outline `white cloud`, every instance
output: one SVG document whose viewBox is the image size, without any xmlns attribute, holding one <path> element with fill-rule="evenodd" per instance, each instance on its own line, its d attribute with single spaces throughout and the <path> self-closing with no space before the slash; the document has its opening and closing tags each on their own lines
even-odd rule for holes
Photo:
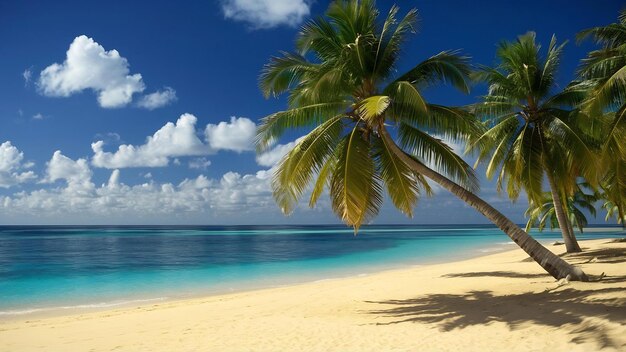
<svg viewBox="0 0 626 352">
<path fill-rule="evenodd" d="M 196 158 L 192 160 L 190 160 L 188 165 L 190 169 L 206 170 L 211 164 L 211 161 L 203 157 L 201 158 Z"/>
<path fill-rule="evenodd" d="M 212 124 L 207 124 L 205 131 L 206 140 L 213 149 L 218 150 L 229 150 L 239 152 L 254 150 L 253 143 L 256 130 L 256 124 L 249 119 L 245 118 L 230 117 L 230 123 L 223 121 L 216 125 Z"/>
<path fill-rule="evenodd" d="M 50 161 L 47 162 L 46 177 L 41 181 L 44 183 L 52 183 L 58 180 L 65 180 L 69 186 L 84 186 L 87 188 L 92 188 L 91 181 L 92 172 L 89 167 L 87 160 L 82 158 L 75 161 L 63 155 L 58 149 L 54 153 Z"/>
<path fill-rule="evenodd" d="M 204 221 L 212 217 L 214 221 L 224 220 L 224 214 L 240 220 L 241 214 L 262 214 L 276 216 L 280 214 L 274 203 L 269 185 L 269 173 L 261 170 L 255 174 L 241 175 L 234 172 L 228 172 L 219 179 L 210 179 L 203 175 L 190 179 L 185 179 L 177 185 L 170 183 L 158 184 L 152 181 L 132 186 L 123 184 L 119 170 L 113 170 L 107 183 L 95 188 L 90 179 L 91 175 L 84 159 L 74 161 L 57 152 L 49 163 L 50 179 L 67 179 L 67 185 L 51 189 L 42 189 L 29 192 L 20 192 L 10 196 L 0 197 L 0 218 L 30 217 L 31 221 L 54 222 L 66 222 L 70 219 L 81 219 L 91 223 L 99 221 L 136 222 L 175 222 L 175 218 L 183 218 L 193 216 Z M 70 171 L 61 172 L 59 166 L 67 166 Z"/>
<path fill-rule="evenodd" d="M 32 118 L 36 120 L 42 120 L 46 117 L 43 114 L 39 113 L 38 113 L 34 115 L 33 116 Z"/>
<path fill-rule="evenodd" d="M 108 108 L 122 107 L 130 103 L 134 94 L 142 92 L 145 88 L 141 74 L 129 74 L 129 62 L 115 50 L 107 51 L 91 38 L 82 35 L 75 38 L 67 52 L 66 60 L 62 64 L 55 63 L 47 67 L 41 72 L 38 84 L 40 91 L 45 95 L 49 96 L 66 97 L 87 89 L 95 91 L 98 95 L 98 101 L 101 107 Z"/>
<path fill-rule="evenodd" d="M 211 150 L 197 137 L 195 126 L 197 118 L 190 114 L 184 114 L 177 120 L 176 124 L 169 122 L 147 139 L 145 144 L 139 146 L 127 145 L 120 145 L 115 153 L 105 152 L 103 149 L 104 141 L 97 141 L 91 145 L 94 155 L 92 159 L 92 164 L 97 167 L 109 168 L 146 167 L 161 167 L 169 165 L 169 157 L 203 155 L 208 154 Z"/>
<path fill-rule="evenodd" d="M 270 28 L 282 25 L 294 27 L 300 24 L 310 13 L 310 1 L 304 0 L 222 0 L 222 9 L 226 18 L 248 23 L 252 28 Z"/>
<path fill-rule="evenodd" d="M 195 126 L 198 119 L 192 114 L 183 114 L 175 124 L 169 122 L 151 136 L 147 137 L 146 143 L 138 146 L 127 144 L 120 145 L 115 152 L 104 152 L 105 141 L 99 140 L 91 144 L 94 154 L 92 158 L 92 165 L 97 167 L 113 169 L 117 168 L 140 167 L 163 167 L 169 165 L 170 159 L 174 158 L 174 164 L 181 165 L 177 157 L 210 155 L 220 150 L 227 150 L 240 152 L 253 150 L 253 140 L 256 128 L 255 123 L 246 118 L 231 118 L 230 122 L 221 122 L 217 124 L 207 124 L 205 131 L 206 144 L 199 138 Z"/>
<path fill-rule="evenodd" d="M 31 162 L 22 163 L 24 157 L 23 152 L 19 151 L 16 147 L 12 145 L 10 140 L 0 144 L 0 187 L 6 188 L 35 179 L 36 177 L 33 171 L 28 171 L 20 172 L 24 169 L 28 169 L 35 165 Z"/>
<path fill-rule="evenodd" d="M 138 101 L 137 106 L 150 110 L 153 110 L 167 105 L 177 100 L 176 91 L 170 87 L 165 87 L 165 89 L 161 91 L 157 91 L 153 93 L 145 95 Z"/>
<path fill-rule="evenodd" d="M 119 169 L 115 169 L 111 174 L 108 181 L 107 186 L 110 189 L 114 189 L 119 187 L 120 185 L 119 183 L 120 173 Z"/>
<path fill-rule="evenodd" d="M 29 69 L 25 69 L 22 74 L 25 84 L 25 86 L 28 86 L 32 78 L 32 72 L 31 68 L 27 68 Z"/>
<path fill-rule="evenodd" d="M 258 165 L 266 167 L 272 167 L 276 165 L 289 151 L 293 149 L 298 142 L 302 139 L 302 137 L 286 144 L 280 144 L 276 146 L 270 150 L 264 153 L 260 154 L 256 157 L 256 161 Z"/>
</svg>

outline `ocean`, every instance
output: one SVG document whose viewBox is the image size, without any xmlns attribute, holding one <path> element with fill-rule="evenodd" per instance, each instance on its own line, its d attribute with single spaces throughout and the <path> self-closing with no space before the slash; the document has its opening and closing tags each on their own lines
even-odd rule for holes
<svg viewBox="0 0 626 352">
<path fill-rule="evenodd" d="M 40 226 L 0 226 L 0 317 L 59 310 L 66 311 L 103 308 L 279 286 L 297 283 L 369 274 L 376 271 L 462 259 L 517 247 L 500 230 L 489 226 L 420 226 L 378 225 L 363 227 L 356 237 L 351 229 L 340 226 Z M 625 236 L 621 228 L 602 227 L 588 230 L 584 235 L 577 235 L 579 239 L 587 239 Z M 532 233 L 540 241 L 546 244 L 560 239 L 560 232 Z"/>
</svg>

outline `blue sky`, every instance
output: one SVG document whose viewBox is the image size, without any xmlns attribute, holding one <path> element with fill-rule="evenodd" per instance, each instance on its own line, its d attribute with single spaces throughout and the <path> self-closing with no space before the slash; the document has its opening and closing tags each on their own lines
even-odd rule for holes
<svg viewBox="0 0 626 352">
<path fill-rule="evenodd" d="M 177 3 L 170 1 L 62 1 L 0 1 L 0 162 L 0 224 L 68 223 L 73 224 L 228 224 L 337 223 L 325 200 L 313 211 L 303 206 L 286 219 L 273 203 L 268 185 L 272 164 L 298 135 L 290 133 L 271 154 L 258 158 L 252 149 L 253 126 L 260 118 L 285 107 L 284 99 L 265 100 L 257 88 L 257 77 L 263 65 L 281 50 L 291 50 L 298 26 L 311 17 L 322 14 L 329 3 L 325 1 L 287 0 L 226 0 Z M 580 59 L 594 46 L 590 43 L 576 44 L 573 36 L 581 29 L 615 22 L 621 1 L 532 1 L 521 2 L 489 1 L 398 1 L 402 11 L 417 7 L 421 17 L 419 32 L 406 44 L 399 71 L 443 50 L 460 49 L 472 56 L 474 63 L 493 64 L 496 44 L 532 30 L 538 33 L 538 40 L 546 46 L 553 32 L 560 41 L 568 40 L 558 82 L 563 86 L 571 79 Z M 406 219 L 387 203 L 375 223 L 484 223 L 485 219 L 441 190 L 434 197 L 421 200 L 414 219 Z M 492 182 L 482 180 L 482 195 L 518 222 L 523 222 L 524 198 L 513 205 L 503 196 L 498 198 Z M 431 101 L 451 105 L 466 104 L 485 93 L 485 87 L 478 86 L 466 97 L 445 86 L 425 93 Z M 382 13 L 386 13 L 393 1 L 377 1 Z"/>
</svg>

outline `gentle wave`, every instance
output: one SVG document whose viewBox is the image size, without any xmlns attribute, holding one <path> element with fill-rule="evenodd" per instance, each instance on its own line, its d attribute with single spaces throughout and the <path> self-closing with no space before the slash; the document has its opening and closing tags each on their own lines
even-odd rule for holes
<svg viewBox="0 0 626 352">
<path fill-rule="evenodd" d="M 5 316 L 22 315 L 50 311 L 60 310 L 83 309 L 89 309 L 108 308 L 138 303 L 144 303 L 158 301 L 162 301 L 168 299 L 168 297 L 157 297 L 159 298 L 140 299 L 123 301 L 105 302 L 90 304 L 85 304 L 69 306 L 59 306 L 16 310 L 0 311 L 0 316 Z"/>
</svg>

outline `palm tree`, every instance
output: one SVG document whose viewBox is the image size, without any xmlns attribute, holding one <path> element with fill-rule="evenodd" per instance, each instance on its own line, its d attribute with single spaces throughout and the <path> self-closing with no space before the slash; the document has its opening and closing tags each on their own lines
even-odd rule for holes
<svg viewBox="0 0 626 352">
<path fill-rule="evenodd" d="M 468 149 L 479 151 L 477 163 L 488 160 L 486 172 L 489 179 L 497 174 L 497 187 L 500 192 L 506 182 L 506 190 L 511 199 L 516 200 L 523 188 L 526 192 L 530 201 L 535 204 L 543 204 L 543 181 L 546 174 L 556 216 L 568 252 L 581 252 L 566 212 L 566 200 L 576 190 L 576 176 L 583 176 L 590 180 L 595 180 L 594 171 L 596 158 L 586 142 L 588 138 L 578 126 L 578 111 L 570 108 L 582 95 L 578 86 L 553 95 L 556 73 L 564 44 L 558 45 L 553 35 L 545 60 L 540 57 L 540 45 L 536 44 L 534 31 L 521 36 L 514 42 L 502 42 L 496 52 L 501 64 L 494 68 L 483 66 L 476 74 L 476 79 L 488 83 L 489 93 L 482 102 L 474 105 L 476 113 L 484 117 L 491 128 L 473 141 Z"/>
<path fill-rule="evenodd" d="M 611 201 L 606 200 L 603 204 L 603 208 L 607 211 L 607 214 L 605 218 L 605 221 L 609 221 L 611 218 L 615 217 L 616 220 L 618 224 L 621 224 L 626 230 L 626 217 L 625 215 L 620 213 L 620 209 L 616 204 Z"/>
<path fill-rule="evenodd" d="M 470 134 L 479 132 L 481 126 L 463 109 L 428 103 L 420 93 L 423 88 L 442 83 L 449 83 L 464 92 L 468 92 L 469 59 L 454 52 L 444 51 L 427 59 L 399 77 L 392 78 L 403 41 L 408 33 L 413 33 L 418 11 L 412 9 L 401 19 L 397 19 L 398 8 L 393 5 L 382 25 L 377 22 L 378 13 L 372 0 L 357 1 L 334 1 L 329 7 L 325 16 L 309 22 L 302 27 L 296 42 L 297 52 L 283 52 L 280 57 L 275 57 L 265 66 L 260 78 L 260 86 L 266 97 L 288 93 L 289 108 L 263 118 L 257 134 L 257 149 L 260 153 L 270 147 L 286 130 L 312 128 L 280 162 L 272 182 L 275 199 L 285 214 L 290 213 L 304 193 L 312 185 L 309 203 L 313 207 L 325 188 L 329 190 L 333 211 L 346 223 L 356 230 L 375 216 L 383 201 L 383 185 L 397 209 L 411 217 L 420 194 L 431 192 L 425 177 L 433 180 L 482 213 L 508 235 L 549 273 L 556 278 L 568 277 L 573 280 L 587 280 L 586 275 L 546 249 L 497 210 L 474 194 L 478 186 L 473 170 L 438 137 L 463 140 Z M 397 128 L 400 146 L 396 142 L 387 128 Z"/>
<path fill-rule="evenodd" d="M 578 189 L 573 196 L 568 197 L 566 203 L 567 205 L 566 209 L 570 223 L 577 226 L 581 234 L 588 223 L 587 219 L 583 210 L 585 210 L 595 217 L 596 215 L 595 202 L 599 200 L 599 196 L 596 191 L 590 194 L 584 192 L 584 188 L 589 188 L 588 183 L 579 183 Z M 524 215 L 529 218 L 525 230 L 527 232 L 533 227 L 537 227 L 540 232 L 549 224 L 551 230 L 559 227 L 558 220 L 555 215 L 555 207 L 550 192 L 544 192 L 542 203 L 538 205 L 530 200 L 529 206 Z"/>
<path fill-rule="evenodd" d="M 601 120 L 599 136 L 605 141 L 602 146 L 601 163 L 603 172 L 601 184 L 607 201 L 605 207 L 612 214 L 616 214 L 618 222 L 624 223 L 626 209 L 626 78 L 626 9 L 618 15 L 618 22 L 602 27 L 591 28 L 583 31 L 578 34 L 579 41 L 589 37 L 593 38 L 596 43 L 601 45 L 601 49 L 590 52 L 587 57 L 582 63 L 579 73 L 584 82 L 590 89 L 586 99 L 583 103 L 584 111 L 593 119 Z"/>
<path fill-rule="evenodd" d="M 602 176 L 600 185 L 602 190 L 602 196 L 606 201 L 603 207 L 607 210 L 607 215 L 606 220 L 615 217 L 618 223 L 625 227 L 626 211 L 626 123 L 617 121 L 616 113 L 611 112 L 604 115 L 600 118 L 602 135 L 605 139 L 600 156 L 600 161 Z"/>
</svg>

